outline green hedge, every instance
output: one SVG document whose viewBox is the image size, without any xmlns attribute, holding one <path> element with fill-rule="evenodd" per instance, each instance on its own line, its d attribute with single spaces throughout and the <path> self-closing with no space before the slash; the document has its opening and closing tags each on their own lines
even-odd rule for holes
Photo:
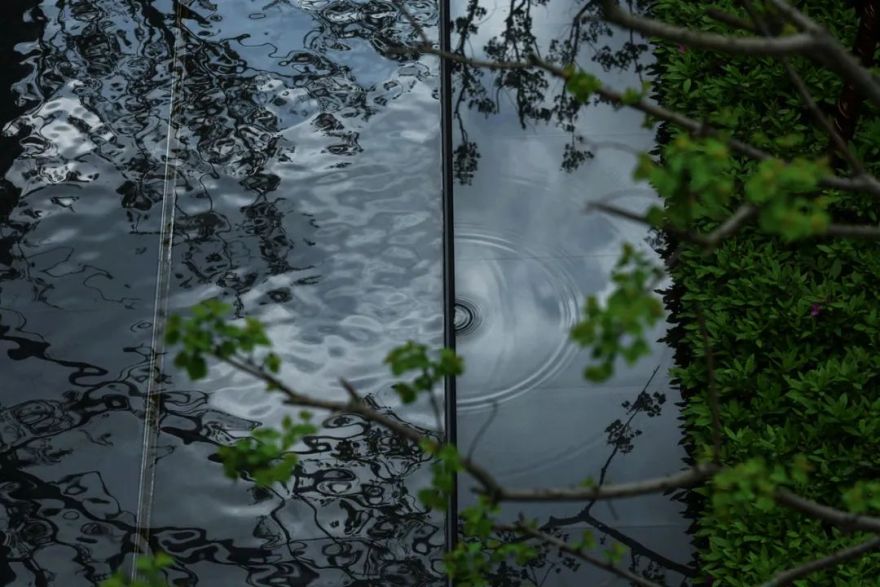
<svg viewBox="0 0 880 587">
<path fill-rule="evenodd" d="M 671 271 L 676 285 L 666 296 L 672 325 L 667 339 L 676 349 L 678 367 L 673 374 L 685 397 L 684 420 L 692 457 L 711 446 L 711 422 L 699 311 L 703 313 L 714 355 L 724 434 L 724 460 L 731 465 L 758 455 L 773 463 L 790 461 L 798 453 L 806 456 L 813 468 L 809 483 L 798 491 L 826 504 L 842 507 L 841 494 L 860 479 L 880 479 L 880 246 L 874 243 L 825 239 L 790 245 L 749 227 L 706 257 L 694 246 L 685 246 L 680 263 Z M 781 156 L 821 157 L 829 143 L 800 102 L 781 65 L 770 59 L 739 58 L 660 43 L 655 51 L 656 98 L 667 107 L 735 130 L 736 135 L 772 149 Z M 846 535 L 788 510 L 748 510 L 732 516 L 715 510 L 705 487 L 694 494 L 696 554 L 706 585 L 758 585 L 778 571 L 866 539 L 860 535 Z M 658 0 L 651 8 L 656 19 L 728 34 L 732 30 L 705 15 L 709 5 L 746 17 L 733 1 Z M 880 585 L 880 554 L 873 554 L 815 575 L 797 585 Z M 859 20 L 853 8 L 841 0 L 811 0 L 797 4 L 850 46 Z M 835 76 L 799 58 L 792 62 L 824 109 L 831 114 L 842 85 Z M 880 116 L 870 108 L 863 114 L 855 144 L 875 175 L 880 171 L 876 156 L 880 147 Z M 877 221 L 876 204 L 869 197 L 830 193 L 834 219 Z M 678 132 L 670 127 L 661 127 L 661 142 L 668 142 Z M 736 167 L 741 174 L 752 170 L 755 164 L 741 159 Z"/>
</svg>

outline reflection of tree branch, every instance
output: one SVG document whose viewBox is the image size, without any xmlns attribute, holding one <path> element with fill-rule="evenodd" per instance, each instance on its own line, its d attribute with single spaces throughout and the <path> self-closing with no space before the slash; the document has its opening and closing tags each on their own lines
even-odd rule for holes
<svg viewBox="0 0 880 587">
<path fill-rule="evenodd" d="M 661 587 L 661 585 L 645 579 L 629 570 L 618 566 L 609 561 L 597 557 L 584 548 L 578 548 L 573 546 L 561 539 L 523 524 L 514 525 L 497 525 L 496 529 L 502 531 L 510 531 L 520 535 L 525 535 L 539 540 L 546 544 L 557 547 L 561 551 L 567 553 L 599 568 L 614 574 L 642 587 Z"/>
<path fill-rule="evenodd" d="M 651 383 L 658 372 L 661 365 L 658 364 L 634 401 L 631 408 L 631 413 L 625 424 L 623 424 L 622 429 L 624 431 L 628 430 L 633 420 L 642 410 L 644 403 L 641 399 L 648 389 Z M 600 469 L 599 479 L 597 485 L 601 487 L 605 484 L 606 477 L 611 464 L 621 448 L 621 443 L 618 438 L 618 442 L 613 442 L 613 449 Z M 589 511 L 597 501 L 593 500 L 585 506 L 585 511 Z"/>
<path fill-rule="evenodd" d="M 626 546 L 634 553 L 645 557 L 659 564 L 665 568 L 679 573 L 686 577 L 695 575 L 695 569 L 691 567 L 675 561 L 657 552 L 646 547 L 638 541 L 619 530 L 603 522 L 585 510 L 576 515 L 565 518 L 552 518 L 544 528 L 570 526 L 574 524 L 586 524 Z"/>
</svg>

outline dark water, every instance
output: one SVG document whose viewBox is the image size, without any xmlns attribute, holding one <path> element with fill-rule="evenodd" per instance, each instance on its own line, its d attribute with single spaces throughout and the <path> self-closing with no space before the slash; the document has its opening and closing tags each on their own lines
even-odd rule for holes
<svg viewBox="0 0 880 587">
<path fill-rule="evenodd" d="M 196 385 L 165 360 L 161 337 L 165 316 L 217 296 L 245 315 L 265 320 L 285 364 L 284 377 L 300 390 L 340 399 L 339 375 L 427 435 L 442 433 L 427 402 L 404 408 L 396 404 L 382 360 L 389 349 L 411 338 L 439 347 L 443 329 L 440 83 L 435 59 L 403 57 L 391 51 L 417 37 L 391 3 L 379 1 L 205 0 L 6 0 L 2 25 L 0 205 L 0 585 L 92 585 L 129 562 L 135 549 L 163 550 L 176 558 L 169 578 L 181 585 L 440 585 L 446 516 L 426 512 L 414 495 L 429 480 L 423 457 L 382 429 L 347 414 L 327 419 L 320 433 L 296 447 L 302 461 L 293 482 L 266 490 L 224 478 L 214 451 L 258 426 L 278 423 L 289 410 L 250 379 L 219 366 Z M 491 77 L 458 69 L 453 90 L 456 160 L 455 275 L 460 304 L 458 346 L 471 369 L 458 383 L 459 439 L 507 483 L 526 486 L 574 482 L 588 475 L 616 482 L 681 468 L 673 395 L 662 375 L 669 359 L 662 346 L 637 370 L 600 389 L 586 389 L 579 375 L 584 359 L 564 341 L 584 293 L 603 291 L 620 240 L 646 236 L 628 224 L 580 214 L 584 201 L 617 190 L 621 202 L 643 207 L 654 195 L 629 185 L 627 150 L 589 149 L 579 133 L 597 143 L 648 149 L 653 137 L 632 118 L 611 124 L 608 108 L 577 120 L 535 80 L 527 93 L 492 103 Z M 587 527 L 633 548 L 632 567 L 675 584 L 688 572 L 689 551 L 678 504 L 662 496 L 622 504 L 528 510 L 560 533 Z M 605 584 L 606 578 L 548 554 L 525 573 L 539 585 Z M 502 29 L 508 7 L 485 4 L 487 15 L 473 15 L 480 31 L 452 37 L 453 45 L 478 47 Z M 571 25 L 569 9 L 527 3 L 546 39 Z M 409 8 L 431 37 L 437 34 L 438 4 L 413 2 Z M 597 41 L 577 49 L 601 57 L 615 52 Z M 602 74 L 628 84 L 633 68 Z M 519 584 L 516 572 L 501 572 L 496 584 Z M 522 132 L 521 119 L 554 122 Z M 454 1 L 454 18 L 474 10 Z"/>
</svg>

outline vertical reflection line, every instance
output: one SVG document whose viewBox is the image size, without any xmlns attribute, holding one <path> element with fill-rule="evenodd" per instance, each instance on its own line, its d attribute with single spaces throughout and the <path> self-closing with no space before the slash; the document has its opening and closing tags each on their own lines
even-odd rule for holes
<svg viewBox="0 0 880 587">
<path fill-rule="evenodd" d="M 181 4 L 178 2 L 174 20 L 174 43 L 170 62 L 171 84 L 161 215 L 160 237 L 154 307 L 149 374 L 145 398 L 144 421 L 144 431 L 134 541 L 137 547 L 129 574 L 132 579 L 137 579 L 136 561 L 139 555 L 149 553 L 150 528 L 155 482 L 155 447 L 158 439 L 160 410 L 160 387 L 163 380 L 165 345 L 165 332 L 168 310 L 176 197 L 177 161 L 176 148 L 175 116 L 179 87 L 183 80 L 184 70 L 179 61 L 181 50 Z"/>
<path fill-rule="evenodd" d="M 440 63 L 441 91 L 442 179 L 443 239 L 443 258 L 444 344 L 447 348 L 455 349 L 454 314 L 455 301 L 453 176 L 452 116 L 452 89 L 451 61 L 441 58 Z M 457 415 L 456 382 L 454 376 L 447 376 L 444 382 L 445 400 L 445 434 L 447 443 L 457 444 Z M 456 476 L 453 483 L 448 506 L 446 528 L 446 547 L 450 550 L 456 546 L 458 539 L 458 481 Z M 440 20 L 439 35 L 440 50 L 450 51 L 451 0 L 438 0 L 440 4 L 439 16 Z"/>
</svg>

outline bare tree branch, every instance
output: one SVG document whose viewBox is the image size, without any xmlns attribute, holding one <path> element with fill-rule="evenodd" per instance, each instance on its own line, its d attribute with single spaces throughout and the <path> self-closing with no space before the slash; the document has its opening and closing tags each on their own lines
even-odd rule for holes
<svg viewBox="0 0 880 587">
<path fill-rule="evenodd" d="M 702 238 L 702 242 L 709 247 L 713 248 L 719 244 L 722 240 L 734 234 L 750 219 L 757 214 L 758 210 L 753 204 L 743 204 L 717 228 Z"/>
<path fill-rule="evenodd" d="M 737 37 L 695 31 L 636 15 L 621 8 L 616 0 L 603 0 L 603 9 L 608 21 L 644 34 L 677 42 L 689 46 L 735 54 L 762 56 L 804 55 L 820 63 L 857 87 L 876 105 L 880 106 L 880 86 L 869 71 L 860 64 L 856 58 L 823 28 L 783 0 L 769 0 L 773 6 L 803 31 L 797 34 L 771 38 Z"/>
<path fill-rule="evenodd" d="M 663 229 L 682 238 L 705 246 L 709 249 L 714 248 L 724 239 L 732 235 L 757 213 L 758 209 L 750 204 L 743 204 L 716 229 L 705 235 L 678 229 L 670 225 L 662 226 Z M 601 202 L 592 202 L 587 205 L 587 211 L 596 210 L 649 226 L 654 226 L 647 217 L 630 211 Z"/>
<path fill-rule="evenodd" d="M 758 212 L 757 208 L 750 204 L 744 204 L 728 217 L 721 226 L 706 235 L 691 232 L 678 229 L 673 226 L 662 226 L 663 229 L 684 239 L 706 246 L 710 249 L 716 246 L 724 239 L 734 234 L 748 220 Z M 872 225 L 844 224 L 831 223 L 823 232 L 815 234 L 816 237 L 831 237 L 854 238 L 873 240 L 880 239 L 880 226 Z M 653 226 L 647 217 L 630 211 L 601 202 L 592 202 L 587 205 L 587 211 L 596 210 L 649 226 Z"/>
<path fill-rule="evenodd" d="M 760 587 L 780 587 L 784 585 L 789 585 L 796 580 L 803 578 L 813 573 L 859 557 L 880 547 L 880 537 L 876 537 L 865 542 L 839 550 L 825 557 L 808 562 L 778 574 Z"/>
<path fill-rule="evenodd" d="M 827 227 L 823 236 L 857 238 L 864 239 L 880 239 L 880 226 L 868 225 L 832 224 Z"/>
<path fill-rule="evenodd" d="M 829 136 L 836 149 L 847 161 L 855 174 L 863 176 L 866 172 L 864 166 L 837 130 L 831 120 L 821 111 L 803 80 L 793 67 L 787 57 L 783 56 L 779 58 L 788 76 L 798 93 L 802 101 L 813 117 Z M 755 24 L 766 37 L 772 36 L 766 23 L 760 19 L 748 0 L 740 0 L 742 4 Z"/>
<path fill-rule="evenodd" d="M 755 56 L 777 56 L 797 54 L 806 54 L 821 47 L 814 35 L 805 33 L 770 38 L 760 37 L 736 37 L 714 33 L 698 32 L 685 28 L 672 25 L 653 19 L 643 17 L 624 10 L 613 0 L 604 0 L 602 4 L 606 20 L 628 29 L 634 30 L 647 36 L 660 38 L 681 43 L 687 46 L 736 54 L 743 54 Z"/>
<path fill-rule="evenodd" d="M 602 500 L 634 497 L 654 493 L 659 493 L 672 489 L 690 487 L 706 480 L 721 470 L 718 466 L 710 464 L 697 465 L 691 469 L 667 476 L 634 482 L 592 487 L 567 488 L 527 489 L 502 489 L 498 494 L 500 501 L 519 502 L 566 501 L 579 501 Z"/>
<path fill-rule="evenodd" d="M 811 35 L 821 43 L 821 51 L 817 51 L 811 56 L 826 67 L 836 73 L 842 78 L 849 81 L 876 105 L 880 106 L 880 86 L 869 70 L 862 66 L 857 59 L 830 34 L 825 29 L 784 0 L 768 0 L 779 12 L 802 30 Z"/>
<path fill-rule="evenodd" d="M 778 489 L 774 495 L 776 502 L 786 507 L 823 521 L 847 531 L 861 530 L 880 534 L 880 517 L 867 516 L 833 508 L 797 495 L 787 489 Z"/>
</svg>

